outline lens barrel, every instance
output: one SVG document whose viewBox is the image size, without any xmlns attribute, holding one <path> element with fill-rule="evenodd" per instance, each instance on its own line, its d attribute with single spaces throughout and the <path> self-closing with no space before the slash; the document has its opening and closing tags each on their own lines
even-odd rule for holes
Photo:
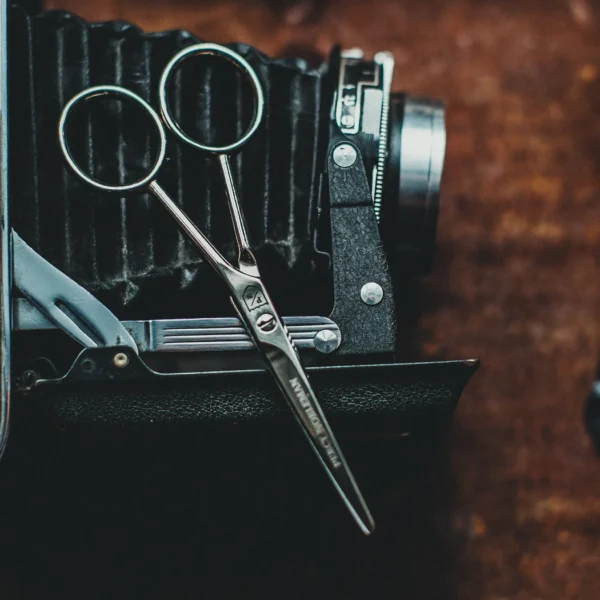
<svg viewBox="0 0 600 600">
<path fill-rule="evenodd" d="M 381 230 L 392 268 L 397 272 L 412 276 L 423 275 L 431 270 L 434 255 L 441 180 L 445 155 L 446 135 L 443 103 L 433 99 L 413 97 L 402 94 L 392 94 L 390 108 L 389 155 L 381 215 Z"/>
</svg>

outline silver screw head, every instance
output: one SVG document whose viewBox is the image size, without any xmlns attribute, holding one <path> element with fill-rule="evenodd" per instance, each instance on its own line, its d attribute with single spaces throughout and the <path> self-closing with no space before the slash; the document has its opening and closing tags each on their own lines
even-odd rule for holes
<svg viewBox="0 0 600 600">
<path fill-rule="evenodd" d="M 129 357 L 124 353 L 121 352 L 116 354 L 113 358 L 113 362 L 115 366 L 119 368 L 123 368 L 127 366 L 129 363 Z"/>
<path fill-rule="evenodd" d="M 269 313 L 263 313 L 256 319 L 256 324 L 260 330 L 266 333 L 270 333 L 274 330 L 276 326 L 276 322 L 274 316 Z"/>
<path fill-rule="evenodd" d="M 378 284 L 374 282 L 369 282 L 362 286 L 360 293 L 362 301 L 368 305 L 376 305 L 380 303 L 383 298 L 383 291 L 382 287 Z"/>
<path fill-rule="evenodd" d="M 334 331 L 325 329 L 317 332 L 314 338 L 315 349 L 321 353 L 328 354 L 333 352 L 339 348 L 342 339 Z"/>
<path fill-rule="evenodd" d="M 351 115 L 347 114 L 342 116 L 341 121 L 342 126 L 348 128 L 353 127 L 355 123 L 355 118 Z"/>
<path fill-rule="evenodd" d="M 341 143 L 334 148 L 333 153 L 333 159 L 336 164 L 342 168 L 346 168 L 352 166 L 356 161 L 357 157 L 357 153 L 355 149 L 352 145 L 345 143 Z"/>
</svg>

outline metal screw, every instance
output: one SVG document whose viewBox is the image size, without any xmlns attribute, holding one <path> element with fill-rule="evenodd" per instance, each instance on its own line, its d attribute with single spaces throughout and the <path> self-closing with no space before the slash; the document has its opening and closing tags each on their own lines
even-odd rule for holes
<svg viewBox="0 0 600 600">
<path fill-rule="evenodd" d="M 92 371 L 94 367 L 94 363 L 91 359 L 87 358 L 81 362 L 81 367 L 84 371 L 88 372 Z"/>
<path fill-rule="evenodd" d="M 268 333 L 272 332 L 276 328 L 276 323 L 275 319 L 273 315 L 269 313 L 264 313 L 257 318 L 256 324 L 263 332 Z"/>
<path fill-rule="evenodd" d="M 332 330 L 325 329 L 317 332 L 314 338 L 314 345 L 317 351 L 321 353 L 328 354 L 333 352 L 339 348 L 342 339 Z"/>
<path fill-rule="evenodd" d="M 117 353 L 113 358 L 113 361 L 114 365 L 118 368 L 122 368 L 126 367 L 129 363 L 129 358 L 126 353 L 119 352 L 121 353 Z"/>
<path fill-rule="evenodd" d="M 347 114 L 342 116 L 341 121 L 342 126 L 348 128 L 353 127 L 355 123 L 355 118 L 351 115 Z"/>
<path fill-rule="evenodd" d="M 343 143 L 336 146 L 333 151 L 333 159 L 336 164 L 341 167 L 346 168 L 352 166 L 356 161 L 357 157 L 357 153 L 355 149 L 351 144 Z"/>
<path fill-rule="evenodd" d="M 22 387 L 26 389 L 30 389 L 34 387 L 40 377 L 36 371 L 32 370 L 27 370 L 22 373 L 20 380 Z"/>
<path fill-rule="evenodd" d="M 362 301 L 368 305 L 376 305 L 380 303 L 383 298 L 383 291 L 382 287 L 378 284 L 374 282 L 369 282 L 362 287 L 360 292 Z"/>
</svg>

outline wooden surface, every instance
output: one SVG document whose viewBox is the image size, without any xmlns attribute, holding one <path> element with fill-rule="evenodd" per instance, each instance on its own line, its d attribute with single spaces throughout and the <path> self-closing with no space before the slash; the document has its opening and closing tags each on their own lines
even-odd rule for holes
<svg viewBox="0 0 600 600">
<path fill-rule="evenodd" d="M 448 145 L 435 273 L 425 281 L 419 336 L 424 355 L 432 358 L 481 357 L 483 365 L 461 400 L 452 433 L 451 456 L 454 497 L 448 499 L 450 528 L 444 533 L 452 560 L 442 573 L 438 564 L 416 566 L 444 583 L 406 595 L 400 581 L 360 597 L 413 598 L 456 598 L 474 600 L 600 599 L 600 461 L 594 454 L 582 423 L 582 405 L 592 382 L 600 346 L 600 10 L 587 0 L 457 1 L 333 0 L 327 2 L 173 1 L 169 2 L 53 0 L 51 5 L 71 9 L 91 20 L 119 18 L 134 21 L 147 31 L 183 27 L 212 42 L 245 41 L 272 55 L 326 55 L 333 44 L 363 47 L 367 52 L 388 49 L 396 56 L 395 88 L 445 99 L 448 106 Z M 394 545 L 389 544 L 389 568 L 369 566 L 368 573 L 393 579 Z M 360 554 L 368 564 L 368 549 Z"/>
</svg>

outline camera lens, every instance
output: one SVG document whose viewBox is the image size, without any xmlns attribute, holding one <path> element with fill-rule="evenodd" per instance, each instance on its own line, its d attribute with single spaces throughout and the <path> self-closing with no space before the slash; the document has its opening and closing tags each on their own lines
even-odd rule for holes
<svg viewBox="0 0 600 600">
<path fill-rule="evenodd" d="M 407 96 L 403 94 L 392 94 L 390 107 L 389 156 L 382 206 L 381 221 L 382 234 L 393 269 L 407 275 L 422 275 L 430 271 L 434 255 L 440 186 L 445 153 L 446 135 L 443 105 L 437 100 Z"/>
</svg>

